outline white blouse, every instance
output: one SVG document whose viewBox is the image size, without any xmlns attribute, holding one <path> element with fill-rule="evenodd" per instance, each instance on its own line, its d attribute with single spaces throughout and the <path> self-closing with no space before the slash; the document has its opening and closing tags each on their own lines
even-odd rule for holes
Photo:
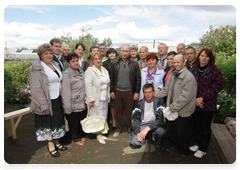
<svg viewBox="0 0 240 170">
<path fill-rule="evenodd" d="M 58 70 L 58 69 L 53 63 L 52 65 L 54 66 L 58 73 L 60 77 L 58 77 L 58 75 L 42 61 L 41 62 L 41 63 L 47 76 L 48 76 L 48 86 L 49 94 L 51 99 L 55 99 L 58 98 L 61 92 L 61 82 L 63 78 L 63 76 L 60 70 Z"/>
</svg>

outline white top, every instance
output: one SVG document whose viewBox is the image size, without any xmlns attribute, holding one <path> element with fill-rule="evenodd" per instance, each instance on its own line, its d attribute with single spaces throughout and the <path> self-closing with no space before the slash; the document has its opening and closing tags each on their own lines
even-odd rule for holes
<svg viewBox="0 0 240 170">
<path fill-rule="evenodd" d="M 42 61 L 41 62 L 41 63 L 47 76 L 48 76 L 48 86 L 49 94 L 51 99 L 55 99 L 59 97 L 61 90 L 61 81 L 63 78 L 63 76 L 60 70 L 58 70 L 58 69 L 53 63 L 52 65 L 54 66 L 58 73 L 60 77 L 58 77 L 58 75 Z"/>
<path fill-rule="evenodd" d="M 154 112 L 153 106 L 153 102 L 149 103 L 148 104 L 145 100 L 144 115 L 144 117 L 142 122 L 146 122 L 144 123 L 155 121 L 156 118 Z"/>
</svg>

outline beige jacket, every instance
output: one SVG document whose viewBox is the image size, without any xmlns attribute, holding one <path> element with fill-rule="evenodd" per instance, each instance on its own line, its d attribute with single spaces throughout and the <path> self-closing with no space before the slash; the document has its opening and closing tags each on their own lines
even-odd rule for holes
<svg viewBox="0 0 240 170">
<path fill-rule="evenodd" d="M 182 73 L 179 76 L 175 83 L 174 88 L 174 93 L 173 102 L 170 106 L 170 99 L 172 91 L 172 87 L 175 75 L 171 74 L 165 86 L 162 91 L 159 92 L 154 95 L 155 97 L 162 98 L 166 96 L 169 96 L 167 97 L 167 101 L 166 103 L 167 107 L 171 107 L 172 112 L 178 112 L 179 116 L 182 117 L 188 117 L 192 115 L 195 110 L 196 106 L 196 101 L 197 83 L 195 78 L 192 73 L 187 70 L 187 68 L 184 68 Z"/>
<path fill-rule="evenodd" d="M 52 109 L 51 100 L 48 89 L 48 78 L 46 74 L 42 65 L 41 64 L 41 60 L 39 59 L 33 63 L 32 64 L 29 69 L 29 74 L 28 72 L 29 78 L 29 82 L 32 98 L 30 106 L 30 111 L 33 113 L 40 115 L 44 115 L 44 111 L 49 110 L 50 110 L 51 117 L 53 114 Z M 59 65 L 58 63 L 52 60 L 52 64 L 54 64 L 60 71 Z"/>
<path fill-rule="evenodd" d="M 100 98 L 101 84 L 101 80 L 99 76 L 92 67 L 89 66 L 85 72 L 85 87 L 86 97 L 85 102 L 88 106 L 89 104 L 89 102 L 93 102 L 94 100 L 94 105 L 98 107 L 100 102 Z M 110 102 L 110 83 L 109 83 L 107 88 L 108 102 Z M 101 70 L 109 77 L 108 71 L 103 67 L 101 67 Z"/>
<path fill-rule="evenodd" d="M 62 72 L 63 76 L 62 84 L 61 88 L 62 102 L 64 110 L 64 113 L 68 114 L 69 113 L 82 111 L 86 109 L 86 106 L 84 102 L 85 96 L 84 73 L 82 69 L 79 69 L 80 75 L 75 72 L 71 67 L 69 67 L 64 71 Z"/>
</svg>

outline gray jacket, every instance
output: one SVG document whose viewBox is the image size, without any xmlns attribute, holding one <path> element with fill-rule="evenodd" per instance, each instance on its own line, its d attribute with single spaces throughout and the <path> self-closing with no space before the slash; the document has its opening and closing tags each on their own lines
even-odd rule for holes
<svg viewBox="0 0 240 170">
<path fill-rule="evenodd" d="M 196 80 L 192 73 L 188 71 L 186 67 L 185 67 L 182 72 L 177 79 L 174 86 L 174 90 L 173 103 L 172 102 L 170 106 L 170 100 L 172 92 L 172 88 L 175 75 L 173 74 L 170 75 L 166 84 L 162 91 L 158 92 L 154 96 L 159 98 L 163 98 L 168 95 L 167 99 L 166 106 L 172 108 L 170 109 L 174 112 L 178 112 L 179 116 L 182 117 L 188 117 L 192 115 L 195 110 L 196 106 L 196 102 L 197 84 Z"/>
<path fill-rule="evenodd" d="M 84 74 L 83 70 L 79 69 L 80 74 L 78 74 L 70 67 L 69 67 L 64 71 L 62 72 L 63 76 L 62 84 L 61 88 L 62 102 L 64 110 L 64 113 L 68 114 L 69 113 L 82 111 L 86 109 L 86 106 L 84 102 L 85 96 L 85 91 Z"/>
<path fill-rule="evenodd" d="M 41 60 L 39 59 L 33 63 L 32 64 L 29 69 L 29 74 L 28 72 L 29 78 L 29 82 L 32 98 L 30 106 L 30 111 L 33 113 L 40 115 L 44 115 L 44 111 L 49 110 L 50 110 L 50 115 L 52 116 L 53 114 L 52 109 L 51 100 L 48 89 L 48 77 L 45 72 L 43 67 L 41 64 Z M 59 65 L 58 63 L 52 60 L 52 64 L 54 64 L 60 71 Z"/>
</svg>

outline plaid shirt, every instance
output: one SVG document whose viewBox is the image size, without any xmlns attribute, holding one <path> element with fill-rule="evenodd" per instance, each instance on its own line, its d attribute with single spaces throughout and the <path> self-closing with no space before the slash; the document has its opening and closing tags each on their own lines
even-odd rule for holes
<svg viewBox="0 0 240 170">
<path fill-rule="evenodd" d="M 223 86 L 222 78 L 222 74 L 220 70 L 218 68 L 214 67 L 209 67 L 208 65 L 208 67 L 204 73 L 203 74 L 200 82 L 199 84 L 198 73 L 197 69 L 195 66 L 191 71 L 191 72 L 195 77 L 197 81 L 198 86 L 197 91 L 197 98 L 202 97 L 203 99 L 204 104 L 204 108 L 202 110 L 200 107 L 196 106 L 196 111 L 216 111 L 217 99 L 217 93 L 222 90 Z"/>
</svg>

